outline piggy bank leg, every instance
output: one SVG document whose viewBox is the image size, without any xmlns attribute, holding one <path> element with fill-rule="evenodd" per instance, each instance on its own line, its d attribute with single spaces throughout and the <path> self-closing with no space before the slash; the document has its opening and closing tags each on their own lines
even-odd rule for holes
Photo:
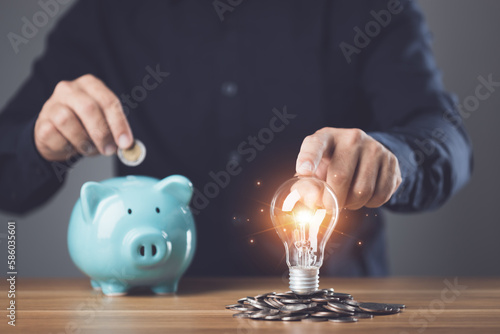
<svg viewBox="0 0 500 334">
<path fill-rule="evenodd" d="M 101 290 L 101 286 L 99 282 L 95 280 L 91 279 L 90 281 L 91 285 L 94 290 L 99 290 L 99 291 Z"/>
<path fill-rule="evenodd" d="M 125 285 L 115 281 L 113 282 L 101 282 L 100 285 L 102 289 L 103 294 L 107 295 L 108 296 L 121 296 L 126 294 L 129 287 Z"/>
<path fill-rule="evenodd" d="M 172 294 L 176 292 L 178 287 L 178 281 L 173 281 L 175 282 L 165 282 L 152 287 L 151 290 L 156 294 Z"/>
</svg>

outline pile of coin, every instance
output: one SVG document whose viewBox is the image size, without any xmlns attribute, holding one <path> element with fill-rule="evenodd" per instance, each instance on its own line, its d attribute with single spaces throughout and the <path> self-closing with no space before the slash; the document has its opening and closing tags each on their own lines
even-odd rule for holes
<svg viewBox="0 0 500 334">
<path fill-rule="evenodd" d="M 246 297 L 239 299 L 237 304 L 226 305 L 226 309 L 237 311 L 233 316 L 239 318 L 247 318 L 257 320 L 292 321 L 297 321 L 320 322 L 324 321 L 337 322 L 356 322 L 360 319 L 371 318 L 377 315 L 386 315 L 399 313 L 406 306 L 402 304 L 392 304 L 368 302 L 356 302 L 350 294 L 335 292 L 334 289 L 322 289 L 308 295 L 297 295 L 291 291 L 283 293 L 272 292 L 258 295 L 254 297 Z"/>
</svg>

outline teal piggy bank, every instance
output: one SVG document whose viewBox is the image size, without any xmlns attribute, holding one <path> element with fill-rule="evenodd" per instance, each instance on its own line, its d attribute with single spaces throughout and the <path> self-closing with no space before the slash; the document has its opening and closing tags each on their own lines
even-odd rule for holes
<svg viewBox="0 0 500 334">
<path fill-rule="evenodd" d="M 161 180 L 143 176 L 131 176 L 114 178 L 99 182 L 87 182 L 82 186 L 80 197 L 73 209 L 69 223 L 68 238 L 69 254 L 78 268 L 91 278 L 91 284 L 94 289 L 101 289 L 105 295 L 124 295 L 133 287 L 150 287 L 153 292 L 159 294 L 166 294 L 175 292 L 181 277 L 191 263 L 195 251 L 196 231 L 192 214 L 188 206 L 193 192 L 192 184 L 186 177 L 174 175 Z"/>
</svg>

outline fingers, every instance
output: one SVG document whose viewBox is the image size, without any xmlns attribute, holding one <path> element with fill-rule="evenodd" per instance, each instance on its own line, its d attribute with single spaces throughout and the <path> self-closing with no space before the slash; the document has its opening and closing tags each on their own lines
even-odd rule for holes
<svg viewBox="0 0 500 334">
<path fill-rule="evenodd" d="M 62 161 L 68 159 L 75 153 L 72 146 L 50 121 L 46 120 L 41 121 L 36 123 L 35 128 L 35 132 L 38 139 L 35 143 L 39 152 L 43 152 L 43 156 L 48 160 L 53 161 Z"/>
<path fill-rule="evenodd" d="M 345 129 L 325 128 L 304 139 L 296 164 L 296 170 L 299 175 L 312 175 L 327 182 L 336 194 L 339 207 L 356 210 L 364 206 L 371 207 L 379 207 L 388 201 L 401 182 L 401 175 L 397 159 L 394 154 L 377 141 L 359 129 Z M 311 201 L 320 195 L 315 189 L 305 189 L 311 193 Z"/>
<path fill-rule="evenodd" d="M 383 157 L 380 169 L 380 174 L 377 180 L 376 186 L 372 196 L 365 205 L 366 207 L 373 208 L 379 207 L 388 202 L 391 197 L 396 191 L 401 183 L 401 174 L 399 166 L 397 159 L 393 154 L 389 152 L 385 157 Z"/>
<path fill-rule="evenodd" d="M 61 104 L 57 104 L 52 107 L 55 111 L 53 117 L 49 120 L 58 130 L 58 131 L 72 146 L 77 152 L 83 155 L 91 155 L 96 153 L 97 151 L 83 126 L 78 118 L 73 111 L 66 106 Z"/>
<path fill-rule="evenodd" d="M 62 97 L 62 103 L 68 106 L 77 116 L 85 128 L 92 141 L 101 154 L 107 155 L 111 155 L 115 153 L 116 149 L 112 135 L 108 128 L 102 125 L 107 123 L 104 115 L 96 101 L 85 92 L 77 88 L 73 88 Z"/>
<path fill-rule="evenodd" d="M 121 104 L 119 100 L 113 92 L 100 80 L 91 75 L 80 77 L 83 90 L 96 101 L 105 118 L 105 122 L 100 126 L 105 128 L 108 127 L 117 146 L 124 149 L 128 148 L 132 145 L 133 141 L 132 133 Z"/>
<path fill-rule="evenodd" d="M 107 155 L 111 155 L 115 153 L 118 146 L 122 148 L 129 148 L 133 142 L 133 138 L 131 130 L 122 108 L 120 101 L 108 87 L 98 79 L 91 75 L 85 75 L 73 81 L 62 81 L 58 83 L 51 97 L 45 103 L 38 117 L 35 128 L 35 144 L 41 155 L 47 159 L 57 159 L 66 154 L 65 146 L 70 145 L 74 147 L 73 152 L 88 155 L 99 153 Z M 46 134 L 50 137 L 40 136 L 40 130 L 50 127 L 46 123 L 48 122 L 58 131 L 52 131 L 52 135 Z M 49 140 L 52 146 L 56 143 L 61 144 L 58 155 L 47 149 Z M 61 137 L 66 140 L 62 145 Z"/>
<path fill-rule="evenodd" d="M 324 155 L 329 153 L 331 145 L 330 141 L 331 137 L 326 133 L 320 130 L 314 134 L 306 137 L 303 141 L 297 158 L 296 165 L 296 172 L 300 175 L 314 175 L 319 167 L 321 162 Z"/>
<path fill-rule="evenodd" d="M 335 145 L 328 169 L 326 181 L 333 189 L 337 197 L 339 208 L 344 208 L 346 203 L 347 198 L 350 191 L 354 175 L 357 169 L 358 163 L 362 149 L 362 133 L 355 131 L 350 131 L 337 134 L 335 141 Z"/>
<path fill-rule="evenodd" d="M 353 177 L 344 206 L 348 209 L 355 210 L 362 208 L 371 199 L 374 194 L 378 178 L 380 172 L 385 172 L 383 168 L 381 168 L 381 160 L 380 156 L 383 152 L 384 149 L 382 145 L 374 141 L 363 146 L 358 163 L 355 174 Z"/>
</svg>

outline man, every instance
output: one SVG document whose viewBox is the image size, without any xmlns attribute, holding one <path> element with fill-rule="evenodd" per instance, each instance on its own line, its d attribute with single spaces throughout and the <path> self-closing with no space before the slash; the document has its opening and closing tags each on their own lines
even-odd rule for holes
<svg viewBox="0 0 500 334">
<path fill-rule="evenodd" d="M 49 38 L 46 53 L 36 63 L 31 76 L 0 116 L 0 208 L 22 213 L 41 204 L 59 188 L 70 167 L 82 156 L 114 155 L 118 147 L 127 149 L 138 137 L 148 148 L 147 158 L 138 168 L 116 164 L 117 175 L 140 174 L 162 178 L 175 172 L 190 177 L 196 189 L 192 204 L 199 234 L 198 251 L 189 273 L 208 275 L 284 273 L 283 249 L 269 223 L 267 206 L 276 187 L 294 174 L 313 175 L 326 181 L 337 193 L 343 211 L 337 228 L 327 248 L 324 272 L 330 275 L 387 275 L 384 246 L 383 221 L 378 206 L 405 213 L 437 208 L 465 184 L 471 174 L 471 145 L 449 94 L 443 88 L 429 47 L 429 34 L 417 5 L 411 1 L 251 1 L 227 3 L 200 1 L 108 1 L 87 0 L 76 3 Z"/>
</svg>

